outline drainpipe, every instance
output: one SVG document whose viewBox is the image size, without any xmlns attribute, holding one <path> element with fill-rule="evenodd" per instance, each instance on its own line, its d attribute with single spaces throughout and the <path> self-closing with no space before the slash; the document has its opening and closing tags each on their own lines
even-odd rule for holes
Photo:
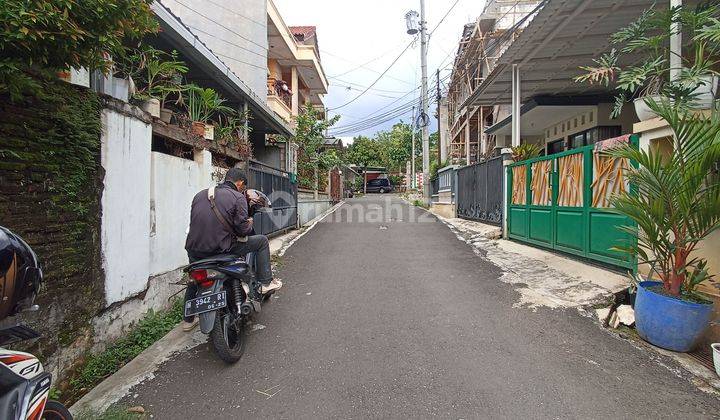
<svg viewBox="0 0 720 420">
<path fill-rule="evenodd" d="M 671 27 L 670 46 L 670 80 L 673 81 L 678 79 L 680 75 L 682 64 L 682 41 L 681 26 L 679 22 L 674 22 Z M 670 5 L 671 9 L 674 9 L 682 7 L 682 0 L 670 0 Z"/>
</svg>

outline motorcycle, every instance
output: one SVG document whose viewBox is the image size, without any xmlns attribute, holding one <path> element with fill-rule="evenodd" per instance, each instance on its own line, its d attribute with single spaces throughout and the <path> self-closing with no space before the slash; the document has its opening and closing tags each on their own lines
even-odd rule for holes
<svg viewBox="0 0 720 420">
<path fill-rule="evenodd" d="M 37 311 L 39 307 L 33 303 L 43 281 L 43 273 L 36 255 L 27 243 L 8 229 L 0 226 L 0 280 L 4 286 L 0 288 L 0 347 L 40 337 L 39 333 L 20 322 L 16 315 L 30 311 Z M 44 370 L 38 358 L 29 353 L 0 348 L 0 418 L 11 420 L 38 420 L 43 419 L 72 420 L 72 415 L 62 403 L 48 399 L 53 376 Z"/>
<path fill-rule="evenodd" d="M 219 358 L 227 363 L 236 363 L 242 356 L 245 349 L 245 328 L 252 315 L 261 311 L 261 303 L 269 298 L 272 292 L 264 295 L 259 292 L 260 283 L 256 280 L 254 266 L 254 254 L 250 253 L 244 259 L 232 254 L 219 255 L 191 263 L 183 270 L 189 274 L 190 281 L 197 285 L 196 297 L 186 300 L 184 307 L 185 317 L 198 316 L 200 329 L 205 334 L 209 335 L 211 344 Z"/>
<path fill-rule="evenodd" d="M 8 419 L 38 420 L 43 419 L 72 420 L 72 415 L 62 403 L 49 399 L 52 377 L 50 373 L 45 372 L 41 363 L 33 354 L 0 348 L 0 418 Z M 0 344 L 5 345 L 24 340 L 37 338 L 41 335 L 26 326 L 15 325 L 0 329 Z"/>
<path fill-rule="evenodd" d="M 235 363 L 241 358 L 245 348 L 245 327 L 254 313 L 260 313 L 261 303 L 267 300 L 273 292 L 264 295 L 260 293 L 260 283 L 255 279 L 255 253 L 249 253 L 243 259 L 233 254 L 218 255 L 192 263 L 183 269 L 189 276 L 190 282 L 197 284 L 197 291 L 194 298 L 186 300 L 184 307 L 184 317 L 198 316 L 200 329 L 205 334 L 209 335 L 211 344 L 219 358 L 227 363 Z M 250 217 L 254 215 L 263 208 L 271 208 L 271 200 L 259 190 L 248 189 L 246 193 Z"/>
</svg>

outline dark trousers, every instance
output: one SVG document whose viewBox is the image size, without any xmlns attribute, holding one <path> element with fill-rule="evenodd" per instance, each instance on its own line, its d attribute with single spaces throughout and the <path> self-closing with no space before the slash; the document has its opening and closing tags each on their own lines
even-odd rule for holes
<svg viewBox="0 0 720 420">
<path fill-rule="evenodd" d="M 227 254 L 233 254 L 242 257 L 251 252 L 255 252 L 256 276 L 257 280 L 263 284 L 268 284 L 272 279 L 272 274 L 270 256 L 269 241 L 265 235 L 253 235 L 247 237 L 247 242 L 235 242 Z M 188 258 L 191 263 L 217 255 L 218 253 L 197 252 L 187 250 Z M 186 288 L 185 299 L 186 301 L 195 297 L 197 293 L 197 285 L 192 283 Z M 186 318 L 185 321 L 192 322 L 192 318 Z"/>
</svg>

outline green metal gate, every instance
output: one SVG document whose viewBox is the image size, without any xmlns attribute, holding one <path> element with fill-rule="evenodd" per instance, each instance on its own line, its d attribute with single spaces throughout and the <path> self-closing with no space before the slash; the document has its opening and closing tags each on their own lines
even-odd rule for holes
<svg viewBox="0 0 720 420">
<path fill-rule="evenodd" d="M 614 245 L 625 245 L 634 239 L 617 227 L 632 225 L 631 220 L 615 212 L 609 205 L 609 197 L 630 188 L 624 175 L 629 165 L 626 161 L 612 158 L 602 153 L 600 145 L 591 145 L 548 156 L 540 157 L 509 165 L 507 169 L 508 236 L 513 239 L 591 259 L 632 270 L 636 270 L 636 261 L 627 254 L 611 250 Z M 607 141 L 628 141 L 637 147 L 638 139 L 633 135 Z"/>
</svg>

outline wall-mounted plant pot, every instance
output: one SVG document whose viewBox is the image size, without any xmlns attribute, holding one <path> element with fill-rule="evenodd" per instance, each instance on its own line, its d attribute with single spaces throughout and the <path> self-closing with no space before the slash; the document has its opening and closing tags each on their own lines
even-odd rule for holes
<svg viewBox="0 0 720 420">
<path fill-rule="evenodd" d="M 652 98 L 656 103 L 661 101 L 661 95 L 652 95 L 650 96 L 645 96 L 634 99 L 634 105 L 637 116 L 640 121 L 643 121 L 658 117 L 658 115 L 653 111 L 652 111 L 645 101 L 648 98 Z"/>
<path fill-rule="evenodd" d="M 160 111 L 160 117 L 161 121 L 166 122 L 164 123 L 170 124 L 172 119 L 173 113 L 170 109 L 161 108 Z"/>
<path fill-rule="evenodd" d="M 160 117 L 161 110 L 160 107 L 160 101 L 156 98 L 150 98 L 142 103 L 142 109 L 153 117 L 158 118 Z"/>
<path fill-rule="evenodd" d="M 720 343 L 713 343 L 711 346 L 713 354 L 713 359 L 716 372 L 720 377 Z"/>
<path fill-rule="evenodd" d="M 709 324 L 713 308 L 713 303 L 698 303 L 686 301 L 659 293 L 649 289 L 655 286 L 662 286 L 662 282 L 645 281 L 638 284 L 635 306 L 636 329 L 640 337 L 652 344 L 662 348 L 678 352 L 687 352 L 692 350 L 698 343 Z"/>
<path fill-rule="evenodd" d="M 209 140 L 213 140 L 214 138 L 214 126 L 210 124 L 205 124 L 204 131 L 203 135 L 205 139 Z"/>
<path fill-rule="evenodd" d="M 206 125 L 202 122 L 197 121 L 193 121 L 191 124 L 191 132 L 195 135 L 203 137 L 205 136 L 205 131 L 206 131 L 205 127 Z"/>
<path fill-rule="evenodd" d="M 692 94 L 696 95 L 693 101 L 693 108 L 702 109 L 710 109 L 712 106 L 718 86 L 718 76 L 714 75 L 707 75 L 705 76 L 701 76 L 702 84 L 697 87 Z"/>
</svg>

